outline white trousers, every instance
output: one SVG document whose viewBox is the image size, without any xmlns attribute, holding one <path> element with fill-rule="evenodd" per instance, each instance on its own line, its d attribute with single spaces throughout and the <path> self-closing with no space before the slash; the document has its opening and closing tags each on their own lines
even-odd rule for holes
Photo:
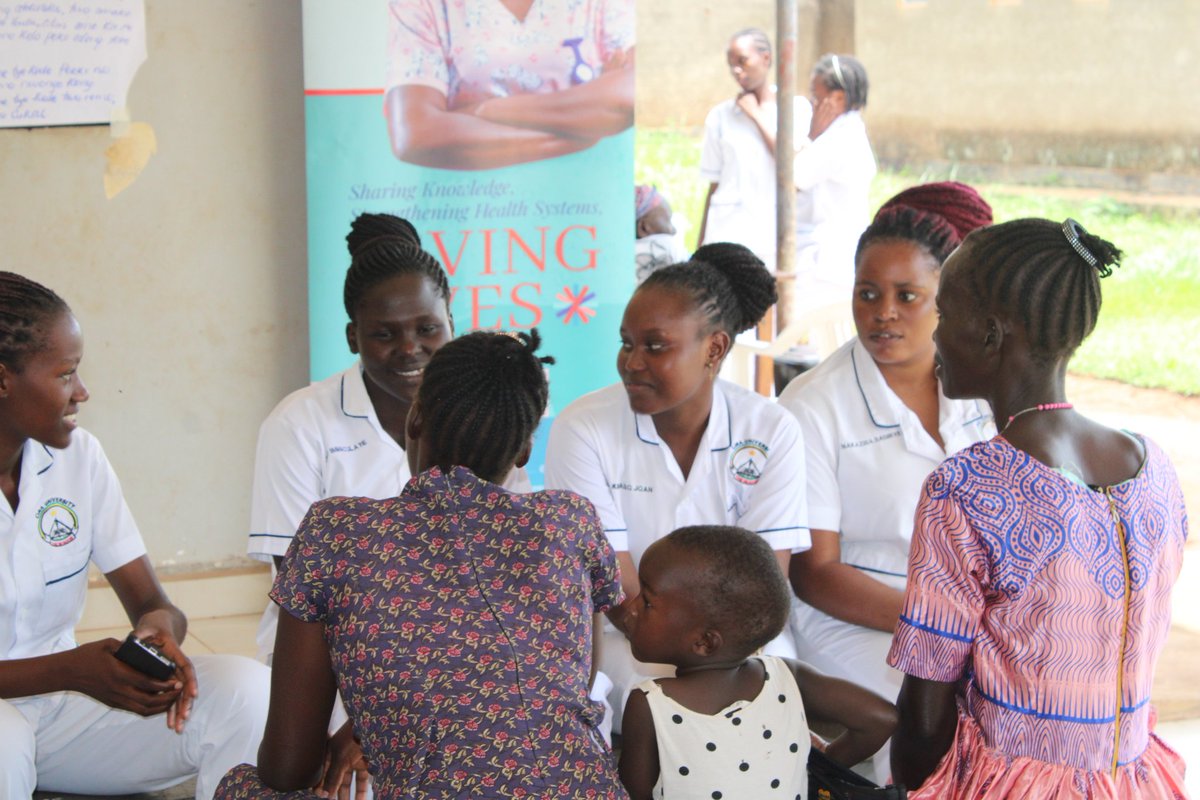
<svg viewBox="0 0 1200 800">
<path fill-rule="evenodd" d="M 103 795 L 158 791 L 197 775 L 196 798 L 210 800 L 224 773 L 241 762 L 256 763 L 269 703 L 270 671 L 264 665 L 240 656 L 210 655 L 194 657 L 199 692 L 182 735 L 166 728 L 165 713 L 148 718 L 109 707 L 83 694 L 66 692 L 0 701 L 0 800 L 28 800 L 34 790 Z"/>
<path fill-rule="evenodd" d="M 794 598 L 790 620 L 798 658 L 823 673 L 852 682 L 880 695 L 890 702 L 896 701 L 904 674 L 886 664 L 886 657 L 891 645 L 893 635 L 836 619 Z M 890 775 L 890 739 L 872 759 L 874 775 L 866 775 L 882 786 Z"/>
</svg>

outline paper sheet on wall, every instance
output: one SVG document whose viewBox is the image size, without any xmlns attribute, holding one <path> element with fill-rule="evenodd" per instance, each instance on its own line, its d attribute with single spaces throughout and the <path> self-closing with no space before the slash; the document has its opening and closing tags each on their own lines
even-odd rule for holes
<svg viewBox="0 0 1200 800">
<path fill-rule="evenodd" d="M 109 122 L 115 110 L 125 107 L 128 87 L 146 54 L 144 0 L 65 0 L 54 2 L 0 0 L 0 127 L 35 127 Z"/>
</svg>

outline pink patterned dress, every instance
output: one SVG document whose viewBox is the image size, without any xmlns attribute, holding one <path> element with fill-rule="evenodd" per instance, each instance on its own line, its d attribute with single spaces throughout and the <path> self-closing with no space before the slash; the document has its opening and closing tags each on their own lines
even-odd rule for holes
<svg viewBox="0 0 1200 800">
<path fill-rule="evenodd" d="M 926 481 L 916 518 L 904 607 L 888 660 L 897 669 L 922 679 L 959 683 L 959 723 L 955 741 L 935 772 L 911 798 L 1185 798 L 1183 760 L 1152 733 L 1154 716 L 1149 701 L 1155 665 L 1168 631 L 1171 589 L 1180 569 L 1188 522 L 1174 468 L 1156 444 L 1143 438 L 1146 454 L 1140 473 L 1128 481 L 1101 489 L 1088 488 L 997 437 L 970 447 L 944 462 Z"/>
<path fill-rule="evenodd" d="M 610 752 L 596 730 L 603 711 L 588 697 L 592 616 L 618 602 L 621 594 L 615 559 L 590 502 L 572 492 L 513 494 L 459 467 L 446 474 L 435 468 L 412 479 L 399 497 L 386 500 L 333 498 L 315 503 L 297 533 L 271 595 L 284 611 L 306 621 L 323 621 L 338 686 L 371 769 L 376 800 L 419 798 L 624 798 Z M 227 775 L 216 798 L 272 797 L 249 766 Z"/>
</svg>

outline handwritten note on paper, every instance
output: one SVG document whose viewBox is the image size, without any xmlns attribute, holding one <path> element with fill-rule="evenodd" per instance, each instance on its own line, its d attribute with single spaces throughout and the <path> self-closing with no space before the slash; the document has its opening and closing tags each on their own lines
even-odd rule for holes
<svg viewBox="0 0 1200 800">
<path fill-rule="evenodd" d="M 144 0 L 65 0 L 58 2 L 0 0 L 0 127 L 33 127 L 110 122 L 114 109 L 124 108 L 129 84 L 146 55 Z"/>
</svg>

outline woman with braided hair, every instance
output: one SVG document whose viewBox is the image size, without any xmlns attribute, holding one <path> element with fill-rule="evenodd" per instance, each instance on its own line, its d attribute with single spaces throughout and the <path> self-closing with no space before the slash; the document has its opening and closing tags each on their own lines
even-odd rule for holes
<svg viewBox="0 0 1200 800">
<path fill-rule="evenodd" d="M 811 548 L 792 559 L 790 575 L 796 598 L 790 624 L 800 659 L 828 674 L 848 680 L 894 700 L 902 675 L 886 665 L 885 659 L 902 601 L 913 515 L 923 480 L 946 456 L 995 432 L 989 410 L 978 400 L 948 400 L 934 374 L 935 293 L 942 263 L 969 232 L 992 222 L 991 208 L 975 190 L 961 183 L 945 182 L 913 187 L 886 201 L 859 240 L 851 306 L 858 336 L 786 387 L 778 401 L 798 418 L 805 442 Z M 882 784 L 890 773 L 886 746 L 875 758 L 875 776 Z"/>
<path fill-rule="evenodd" d="M 359 361 L 342 372 L 298 390 L 282 400 L 261 425 L 255 464 L 248 555 L 279 564 L 304 514 L 315 500 L 338 495 L 378 497 L 396 496 L 411 476 L 404 448 L 404 423 L 431 355 L 453 337 L 448 277 L 438 261 L 422 248 L 416 229 L 405 219 L 386 214 L 365 213 L 356 218 L 346 239 L 352 260 L 344 283 L 344 302 L 348 319 L 346 334 L 350 352 L 359 355 Z M 259 658 L 271 665 L 278 608 L 269 603 L 257 635 Z M 523 469 L 513 474 L 510 488 L 521 492 L 531 488 Z"/>
<path fill-rule="evenodd" d="M 298 390 L 282 400 L 261 425 L 255 462 L 248 555 L 278 568 L 306 512 L 316 500 L 337 496 L 391 497 L 398 494 L 411 477 L 405 448 L 404 425 L 431 356 L 453 337 L 448 277 L 438 261 L 423 249 L 416 229 L 407 220 L 388 214 L 363 213 L 355 219 L 346 238 L 352 260 L 344 282 L 347 344 L 359 361 L 342 372 Z M 340 702 L 331 721 L 331 752 L 338 753 L 336 772 L 360 761 Z M 268 601 L 256 636 L 259 659 L 273 666 L 279 608 Z M 524 470 L 517 469 L 505 482 L 516 492 L 531 488 Z"/>
<path fill-rule="evenodd" d="M 735 335 L 755 325 L 776 300 L 775 282 L 761 260 L 740 244 L 718 243 L 700 247 L 690 261 L 655 271 L 637 289 L 624 311 L 617 368 L 622 382 L 577 399 L 558 416 L 550 433 L 546 467 L 546 485 L 580 492 L 595 504 L 621 566 L 622 582 L 628 599 L 638 596 L 637 565 L 648 546 L 677 528 L 688 525 L 739 525 L 764 538 L 785 568 L 793 551 L 809 545 L 805 507 L 803 446 L 797 421 L 771 401 L 716 377 Z M 629 689 L 645 678 L 672 674 L 670 667 L 635 662 L 624 637 L 621 611 L 609 615 L 617 629 L 607 628 L 601 645 L 600 667 L 618 688 L 612 705 L 622 704 Z M 777 655 L 791 655 L 790 642 L 778 642 Z"/>
<path fill-rule="evenodd" d="M 621 600 L 616 562 L 590 502 L 571 492 L 510 493 L 498 483 L 530 456 L 533 434 L 547 404 L 548 390 L 536 334 L 470 333 L 442 347 L 429 362 L 405 427 L 412 480 L 392 499 L 333 498 L 317 502 L 305 517 L 271 592 L 281 609 L 270 713 L 256 771 L 244 766 L 226 778 L 218 798 L 264 797 L 263 784 L 277 790 L 301 790 L 316 785 L 325 748 L 325 728 L 338 686 L 371 771 L 376 798 L 509 797 L 624 798 L 610 753 L 597 731 L 602 709 L 588 698 L 593 617 Z M 323 791 L 337 790 L 337 780 L 325 780 Z"/>
<path fill-rule="evenodd" d="M 30 798 L 35 791 L 122 795 L 161 790 L 196 775 L 196 798 L 208 800 L 227 769 L 253 756 L 265 722 L 268 669 L 248 658 L 224 655 L 187 657 L 181 649 L 188 621 L 161 588 L 116 475 L 96 437 L 77 425 L 80 407 L 90 399 L 79 372 L 84 350 L 80 325 L 64 300 L 47 287 L 12 272 L 0 272 L 0 543 L 0 798 Z M 104 573 L 139 640 L 153 646 L 173 662 L 166 677 L 154 677 L 121 659 L 122 642 L 109 638 L 78 645 L 73 632 L 83 613 L 91 563 Z"/>
<path fill-rule="evenodd" d="M 738 85 L 738 93 L 712 108 L 706 117 L 700 167 L 700 176 L 709 183 L 699 231 L 699 243 L 734 241 L 746 245 L 773 271 L 776 258 L 776 151 L 777 114 L 776 89 L 771 80 L 773 63 L 770 37 L 760 28 L 747 28 L 735 32 L 728 42 L 726 58 L 731 76 Z M 808 102 L 798 97 L 793 110 L 794 127 L 798 138 L 809 132 L 811 108 Z"/>
<path fill-rule="evenodd" d="M 1149 702 L 1154 669 L 1169 628 L 1171 589 L 1179 573 L 1188 526 L 1183 497 L 1173 467 L 1158 445 L 1143 436 L 1104 427 L 1074 411 L 1063 389 L 1070 356 L 1095 326 L 1101 302 L 1100 279 L 1110 274 L 1122 255 L 1112 244 L 1086 231 L 1073 220 L 1023 219 L 977 231 L 946 261 L 937 291 L 936 370 L 949 397 L 985 399 L 995 415 L 1001 433 L 949 457 L 925 482 L 917 509 L 905 597 L 888 662 L 906 674 L 898 700 L 899 724 L 892 746 L 893 775 L 918 798 L 1185 798 L 1183 760 L 1152 733 L 1155 714 Z"/>
</svg>

